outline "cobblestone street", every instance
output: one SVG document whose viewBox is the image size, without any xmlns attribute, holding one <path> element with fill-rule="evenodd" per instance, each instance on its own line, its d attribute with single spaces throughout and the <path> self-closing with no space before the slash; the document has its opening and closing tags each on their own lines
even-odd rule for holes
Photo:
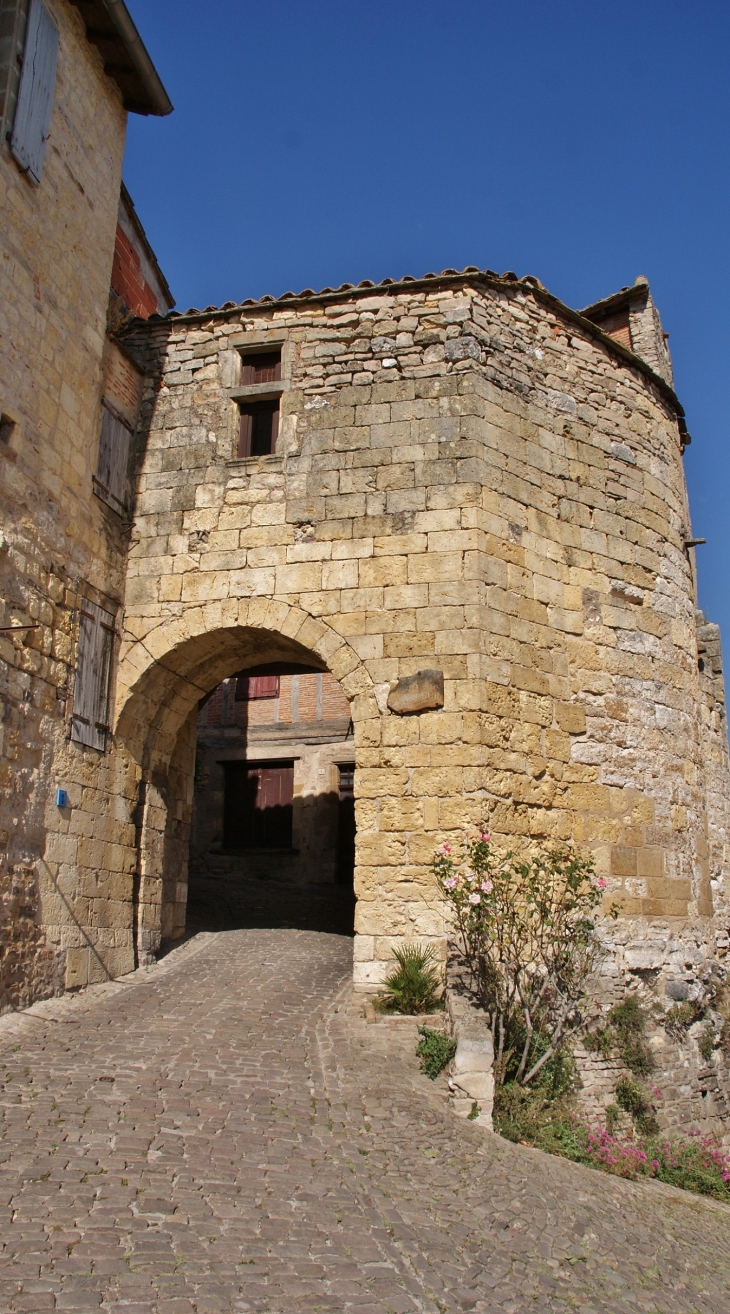
<svg viewBox="0 0 730 1314">
<path fill-rule="evenodd" d="M 730 1211 L 665 1187 L 624 1183 L 514 1145 L 452 1117 L 441 1081 L 433 1085 L 418 1073 L 412 1023 L 365 1021 L 351 1001 L 351 939 L 309 931 L 244 929 L 200 934 L 151 969 L 0 1021 L 3 1086 L 0 1200 L 4 1212 L 0 1308 L 4 1311 L 124 1311 L 129 1314 L 211 1314 L 215 1311 L 356 1311 L 360 1314 L 460 1311 L 675 1312 L 724 1314 L 730 1306 Z"/>
</svg>

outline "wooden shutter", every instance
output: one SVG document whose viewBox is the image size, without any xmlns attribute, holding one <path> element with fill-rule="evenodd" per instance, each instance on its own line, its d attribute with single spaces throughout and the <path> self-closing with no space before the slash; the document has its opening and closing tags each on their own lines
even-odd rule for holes
<svg viewBox="0 0 730 1314">
<path fill-rule="evenodd" d="M 72 739 L 102 751 L 106 750 L 106 737 L 109 729 L 108 718 L 114 632 L 114 616 L 97 604 L 85 600 L 81 603 L 77 666 L 73 700 Z"/>
<path fill-rule="evenodd" d="M 294 765 L 292 761 L 251 764 L 225 763 L 224 846 L 232 848 L 266 848 L 283 849 L 290 848 L 292 840 L 293 784 Z"/>
<path fill-rule="evenodd" d="M 278 436 L 279 422 L 279 401 L 262 401 L 242 406 L 239 434 L 238 456 L 242 457 L 268 455 L 274 453 Z"/>
<path fill-rule="evenodd" d="M 102 417 L 97 468 L 97 472 L 94 478 L 94 490 L 98 496 L 121 515 L 125 509 L 126 480 L 130 438 L 130 429 L 111 408 L 105 400 L 102 405 Z"/>
<path fill-rule="evenodd" d="M 240 458 L 248 457 L 251 453 L 251 438 L 252 432 L 253 416 L 251 408 L 242 408 L 241 412 L 239 433 L 238 456 Z"/>
<path fill-rule="evenodd" d="M 259 699 L 275 698 L 279 696 L 280 686 L 280 679 L 279 675 L 247 676 L 237 676 L 235 697 L 235 701 L 245 701 Z"/>
<path fill-rule="evenodd" d="M 245 386 L 270 382 L 281 381 L 281 359 L 280 352 L 273 352 L 244 356 L 242 362 L 241 383 Z"/>
<path fill-rule="evenodd" d="M 49 130 L 54 91 L 59 38 L 58 30 L 42 0 L 31 0 L 16 111 L 11 141 L 11 150 L 16 160 L 36 184 L 40 182 Z"/>
</svg>

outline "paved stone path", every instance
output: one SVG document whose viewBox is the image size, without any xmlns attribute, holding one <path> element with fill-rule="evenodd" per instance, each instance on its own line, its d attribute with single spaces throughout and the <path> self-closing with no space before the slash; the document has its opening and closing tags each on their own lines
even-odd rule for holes
<svg viewBox="0 0 730 1314">
<path fill-rule="evenodd" d="M 583 1314 L 725 1314 L 730 1306 L 730 1210 L 663 1187 L 624 1183 L 505 1142 L 451 1116 L 441 1087 L 420 1076 L 413 1053 L 413 1024 L 363 1021 L 349 990 L 351 940 L 313 932 L 277 929 L 201 935 L 146 972 L 0 1022 L 0 1059 L 3 1078 L 0 1204 L 3 1213 L 0 1294 L 1 1311 L 113 1311 L 126 1314 L 204 1314 L 239 1312 L 351 1311 L 355 1314 L 556 1311 Z"/>
</svg>

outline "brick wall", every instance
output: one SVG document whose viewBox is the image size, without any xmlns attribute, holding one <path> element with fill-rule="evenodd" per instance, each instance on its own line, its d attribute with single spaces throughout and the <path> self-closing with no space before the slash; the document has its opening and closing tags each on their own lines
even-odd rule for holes
<svg viewBox="0 0 730 1314">
<path fill-rule="evenodd" d="M 112 288 L 134 315 L 146 318 L 158 311 L 158 298 L 154 288 L 146 281 L 142 272 L 140 255 L 121 226 L 117 223 L 111 283 Z"/>
</svg>

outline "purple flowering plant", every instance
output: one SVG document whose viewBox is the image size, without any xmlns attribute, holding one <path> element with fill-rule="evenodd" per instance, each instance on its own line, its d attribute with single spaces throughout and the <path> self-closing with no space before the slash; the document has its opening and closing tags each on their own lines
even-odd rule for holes
<svg viewBox="0 0 730 1314">
<path fill-rule="evenodd" d="M 730 1152 L 713 1137 L 695 1130 L 672 1140 L 665 1135 L 643 1140 L 631 1141 L 617 1137 L 604 1128 L 576 1125 L 576 1136 L 579 1147 L 578 1153 L 573 1152 L 570 1157 L 613 1174 L 631 1179 L 648 1177 L 730 1203 Z"/>
<path fill-rule="evenodd" d="M 490 1019 L 495 1053 L 495 1080 L 498 1087 L 507 1080 L 527 1087 L 565 1044 L 595 1020 L 598 1011 L 590 999 L 588 986 L 605 953 L 595 918 L 602 901 L 607 882 L 595 873 L 592 858 L 569 845 L 542 846 L 520 853 L 497 851 L 485 826 L 474 837 L 467 835 L 458 850 L 446 842 L 437 850 L 431 868 L 448 907 L 473 994 Z"/>
</svg>

